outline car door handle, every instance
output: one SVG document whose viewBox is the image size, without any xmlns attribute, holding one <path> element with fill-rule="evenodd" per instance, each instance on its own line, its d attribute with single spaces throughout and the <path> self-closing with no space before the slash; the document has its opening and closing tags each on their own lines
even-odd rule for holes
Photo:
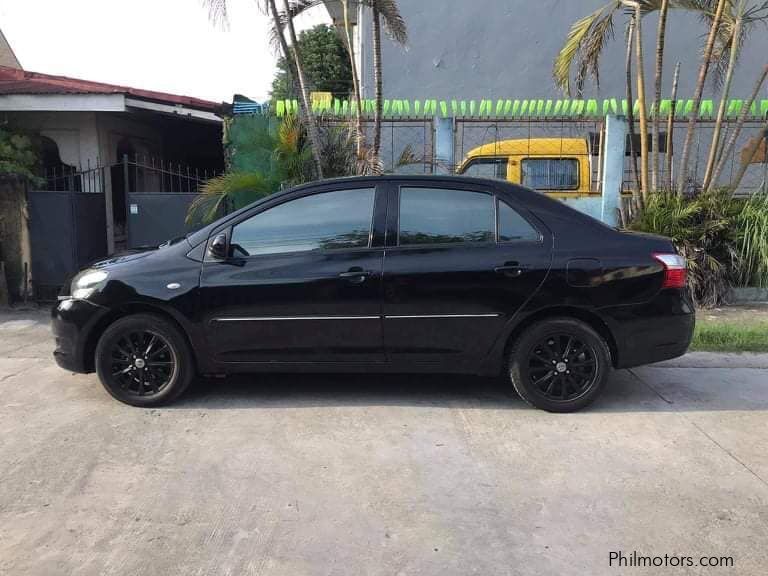
<svg viewBox="0 0 768 576">
<path fill-rule="evenodd" d="M 527 268 L 516 263 L 510 263 L 494 268 L 494 271 L 499 274 L 502 274 L 508 277 L 518 277 L 522 275 L 527 269 Z"/>
<path fill-rule="evenodd" d="M 364 270 L 361 268 L 352 268 L 348 271 L 339 274 L 339 278 L 347 280 L 353 283 L 361 283 L 365 281 L 372 273 L 370 271 Z"/>
</svg>

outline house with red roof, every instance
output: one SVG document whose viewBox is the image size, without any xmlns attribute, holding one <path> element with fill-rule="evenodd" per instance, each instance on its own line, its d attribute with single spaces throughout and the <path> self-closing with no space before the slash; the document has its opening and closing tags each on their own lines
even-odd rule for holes
<svg viewBox="0 0 768 576">
<path fill-rule="evenodd" d="M 42 175 L 50 190 L 104 193 L 106 203 L 106 233 L 108 254 L 126 246 L 126 222 L 130 209 L 126 202 L 126 195 L 131 192 L 193 192 L 206 175 L 222 172 L 223 168 L 221 104 L 192 97 L 23 70 L 16 66 L 0 66 L 0 124 L 39 136 L 42 149 Z"/>
<path fill-rule="evenodd" d="M 0 30 L 0 128 L 29 136 L 40 156 L 39 179 L 32 185 L 4 181 L 0 193 L 0 272 L 4 267 L 12 294 L 55 297 L 56 291 L 72 273 L 89 262 L 128 248 L 157 243 L 187 231 L 186 211 L 206 180 L 224 169 L 222 138 L 224 105 L 194 97 L 25 70 Z"/>
</svg>

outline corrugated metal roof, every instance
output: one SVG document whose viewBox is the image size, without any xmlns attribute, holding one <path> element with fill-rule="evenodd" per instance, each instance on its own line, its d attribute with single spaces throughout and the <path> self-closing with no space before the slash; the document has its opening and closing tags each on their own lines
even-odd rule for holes
<svg viewBox="0 0 768 576">
<path fill-rule="evenodd" d="M 124 94 L 138 99 L 167 104 L 184 106 L 190 108 L 212 112 L 217 112 L 222 104 L 188 96 L 179 95 L 72 78 L 26 71 L 8 67 L 0 66 L 0 95 L 23 94 Z"/>
</svg>

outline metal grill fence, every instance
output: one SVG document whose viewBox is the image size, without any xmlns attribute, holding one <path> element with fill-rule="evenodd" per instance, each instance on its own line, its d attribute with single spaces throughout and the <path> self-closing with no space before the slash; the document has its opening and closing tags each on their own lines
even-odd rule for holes
<svg viewBox="0 0 768 576">
<path fill-rule="evenodd" d="M 390 173 L 419 174 L 428 174 L 434 172 L 434 147 L 435 131 L 433 118 L 419 118 L 409 119 L 402 119 L 386 119 L 382 121 L 381 144 L 381 150 L 380 155 L 384 171 Z M 348 127 L 354 120 L 326 117 L 320 120 L 320 128 L 339 128 Z M 372 119 L 366 117 L 363 121 L 364 142 L 369 146 L 373 146 L 375 125 Z"/>
<path fill-rule="evenodd" d="M 599 190 L 600 174 L 599 162 L 600 152 L 599 144 L 604 122 L 600 120 L 546 119 L 514 120 L 506 119 L 456 119 L 454 131 L 454 156 L 450 169 L 452 173 L 457 171 L 473 149 L 483 145 L 499 143 L 505 140 L 522 140 L 525 155 L 538 156 L 533 140 L 543 138 L 561 141 L 560 152 L 553 154 L 548 152 L 544 155 L 548 158 L 576 157 L 580 160 L 585 160 L 590 169 L 590 190 L 595 191 Z M 586 153 L 572 154 L 564 150 L 566 139 L 583 139 L 586 143 Z M 490 153 L 495 154 L 500 152 L 491 147 Z"/>
<path fill-rule="evenodd" d="M 520 140 L 531 155 L 536 156 L 534 140 L 542 138 L 561 140 L 576 138 L 585 140 L 587 152 L 578 156 L 587 160 L 591 174 L 591 191 L 599 193 L 601 177 L 601 138 L 604 126 L 603 119 L 589 120 L 564 118 L 519 120 L 503 119 L 457 119 L 454 124 L 454 157 L 449 169 L 456 172 L 472 150 L 480 146 L 499 143 L 505 140 Z M 755 118 L 745 122 L 733 146 L 724 161 L 724 167 L 717 181 L 717 186 L 733 186 L 750 146 L 758 139 L 764 140 L 749 164 L 736 192 L 737 196 L 747 196 L 766 189 L 768 178 L 768 158 L 765 121 Z M 657 176 L 658 188 L 668 188 L 675 183 L 688 124 L 686 119 L 676 119 L 673 124 L 672 150 L 666 151 L 667 127 L 666 121 L 661 123 L 659 138 L 659 164 Z M 704 180 L 709 152 L 715 124 L 714 120 L 699 119 L 696 125 L 688 170 L 689 190 L 699 190 Z M 640 154 L 639 125 L 636 121 L 634 140 L 627 137 L 623 189 L 630 190 L 637 186 L 630 149 L 634 146 L 636 156 Z M 722 126 L 720 154 L 736 129 L 736 119 L 728 119 Z M 569 153 L 555 154 L 547 153 L 547 157 L 574 157 Z M 668 170 L 668 153 L 671 154 L 671 174 Z M 494 154 L 492 148 L 483 152 Z M 649 153 L 649 164 L 653 157 Z"/>
</svg>

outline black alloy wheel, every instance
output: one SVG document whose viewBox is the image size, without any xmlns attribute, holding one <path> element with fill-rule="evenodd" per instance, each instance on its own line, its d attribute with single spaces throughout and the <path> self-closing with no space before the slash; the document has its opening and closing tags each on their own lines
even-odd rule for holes
<svg viewBox="0 0 768 576">
<path fill-rule="evenodd" d="M 587 406 L 599 395 L 606 383 L 611 367 L 610 351 L 604 339 L 587 324 L 572 318 L 554 318 L 542 321 L 530 327 L 515 341 L 510 350 L 509 367 L 510 378 L 516 391 L 525 401 L 534 406 L 552 412 L 572 412 Z"/>
<path fill-rule="evenodd" d="M 127 394 L 139 396 L 147 396 L 157 394 L 167 386 L 172 381 L 178 366 L 175 355 L 168 342 L 157 332 L 149 330 L 137 330 L 128 332 L 116 340 L 109 351 L 111 362 L 111 375 L 120 386 Z"/>
<path fill-rule="evenodd" d="M 588 391 L 595 381 L 598 374 L 596 354 L 593 348 L 571 334 L 559 333 L 546 337 L 530 351 L 528 359 L 528 370 L 532 383 L 544 397 L 554 401 L 572 401 Z"/>
<path fill-rule="evenodd" d="M 183 393 L 194 377 L 194 369 L 191 351 L 183 335 L 175 325 L 161 317 L 147 314 L 139 314 L 121 318 L 109 326 L 101 337 L 97 346 L 95 362 L 98 375 L 106 390 L 115 398 L 130 405 L 148 407 L 169 403 Z"/>
</svg>

